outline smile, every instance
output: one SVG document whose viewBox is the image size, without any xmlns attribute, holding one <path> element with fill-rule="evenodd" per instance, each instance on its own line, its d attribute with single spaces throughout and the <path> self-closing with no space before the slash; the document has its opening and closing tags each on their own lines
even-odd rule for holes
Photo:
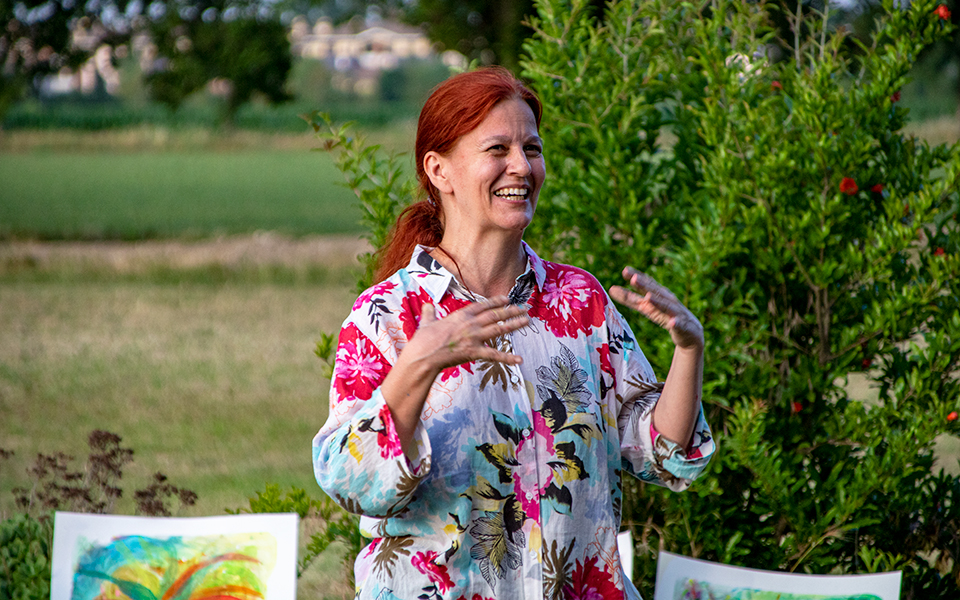
<svg viewBox="0 0 960 600">
<path fill-rule="evenodd" d="M 530 190 L 526 188 L 514 187 L 499 189 L 493 193 L 498 197 L 513 200 L 521 200 L 526 198 L 529 194 Z"/>
</svg>

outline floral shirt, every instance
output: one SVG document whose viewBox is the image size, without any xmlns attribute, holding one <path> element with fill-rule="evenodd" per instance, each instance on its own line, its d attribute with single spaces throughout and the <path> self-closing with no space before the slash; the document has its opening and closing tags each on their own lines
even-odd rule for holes
<svg viewBox="0 0 960 600">
<path fill-rule="evenodd" d="M 331 388 L 329 418 L 313 441 L 314 469 L 320 486 L 347 510 L 361 515 L 361 531 L 373 540 L 359 555 L 355 564 L 358 598 L 420 600 L 640 598 L 622 571 L 616 543 L 620 522 L 622 471 L 675 490 L 683 490 L 705 467 L 715 446 L 701 412 L 691 447 L 683 450 L 651 428 L 651 412 L 662 390 L 628 326 L 596 279 L 581 269 L 543 261 L 525 244 L 529 264 L 510 293 L 511 302 L 528 307 L 531 324 L 494 340 L 499 348 L 524 357 L 519 367 L 480 360 L 448 368 L 433 383 L 415 433 L 416 456 L 405 456 L 379 386 L 417 327 L 423 304 L 432 303 L 439 318 L 471 302 L 471 295 L 422 247 L 417 247 L 407 267 L 361 294 L 341 330 Z"/>
</svg>

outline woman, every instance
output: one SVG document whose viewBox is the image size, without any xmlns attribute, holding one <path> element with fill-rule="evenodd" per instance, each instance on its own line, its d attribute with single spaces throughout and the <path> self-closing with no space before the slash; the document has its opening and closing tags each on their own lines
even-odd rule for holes
<svg viewBox="0 0 960 600">
<path fill-rule="evenodd" d="M 360 295 L 341 331 L 332 385 L 329 418 L 314 440 L 314 465 L 319 484 L 346 509 L 361 515 L 361 530 L 373 540 L 355 561 L 358 598 L 394 599 L 580 598 L 639 598 L 639 594 L 623 573 L 615 544 L 620 518 L 622 468 L 646 481 L 682 490 L 705 466 L 714 447 L 700 407 L 703 343 L 702 326 L 670 292 L 629 267 L 623 273 L 636 291 L 613 286 L 611 296 L 668 328 L 677 348 L 665 383 L 659 384 L 625 322 L 594 277 L 579 269 L 543 261 L 521 239 L 531 220 L 546 171 L 539 134 L 540 100 L 506 71 L 496 68 L 457 75 L 439 86 L 425 104 L 419 120 L 415 154 L 418 177 L 427 198 L 404 211 L 381 258 L 381 282 Z"/>
</svg>

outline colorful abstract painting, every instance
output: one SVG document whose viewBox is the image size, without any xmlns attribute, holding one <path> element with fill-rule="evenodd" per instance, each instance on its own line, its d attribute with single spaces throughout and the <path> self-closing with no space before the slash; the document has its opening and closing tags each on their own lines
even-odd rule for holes
<svg viewBox="0 0 960 600">
<path fill-rule="evenodd" d="M 297 515 L 250 515 L 189 519 L 142 518 L 58 513 L 55 522 L 51 600 L 292 600 L 295 596 L 297 525 Z"/>
<path fill-rule="evenodd" d="M 901 572 L 842 576 L 798 574 L 766 571 L 737 567 L 689 558 L 665 552 L 659 554 L 654 600 L 899 600 L 901 581 Z"/>
<path fill-rule="evenodd" d="M 676 600 L 883 600 L 878 596 L 871 594 L 841 595 L 825 595 L 801 593 L 792 593 L 777 591 L 742 588 L 733 588 L 713 584 L 706 582 L 690 579 L 685 582 L 679 583 L 675 595 Z"/>
</svg>

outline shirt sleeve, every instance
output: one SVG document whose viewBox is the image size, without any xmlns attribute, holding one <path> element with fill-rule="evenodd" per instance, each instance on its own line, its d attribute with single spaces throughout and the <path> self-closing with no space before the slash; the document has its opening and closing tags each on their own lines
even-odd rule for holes
<svg viewBox="0 0 960 600">
<path fill-rule="evenodd" d="M 404 453 L 388 407 L 379 388 L 396 358 L 396 341 L 384 333 L 376 344 L 349 319 L 340 334 L 330 394 L 329 418 L 313 440 L 313 462 L 316 479 L 324 491 L 350 512 L 373 517 L 388 517 L 400 514 L 413 497 L 419 483 L 430 471 L 430 443 L 423 424 L 419 422 L 414 433 L 415 456 L 407 457 Z"/>
<path fill-rule="evenodd" d="M 704 416 L 702 406 L 695 426 L 691 445 L 687 449 L 659 434 L 652 424 L 653 410 L 660 397 L 664 385 L 655 378 L 652 368 L 637 344 L 635 338 L 621 315 L 611 307 L 608 317 L 608 332 L 611 342 L 611 360 L 615 374 L 615 392 L 621 403 L 618 415 L 618 426 L 623 469 L 644 481 L 663 486 L 675 491 L 683 491 L 705 469 L 715 449 L 713 438 Z"/>
</svg>

